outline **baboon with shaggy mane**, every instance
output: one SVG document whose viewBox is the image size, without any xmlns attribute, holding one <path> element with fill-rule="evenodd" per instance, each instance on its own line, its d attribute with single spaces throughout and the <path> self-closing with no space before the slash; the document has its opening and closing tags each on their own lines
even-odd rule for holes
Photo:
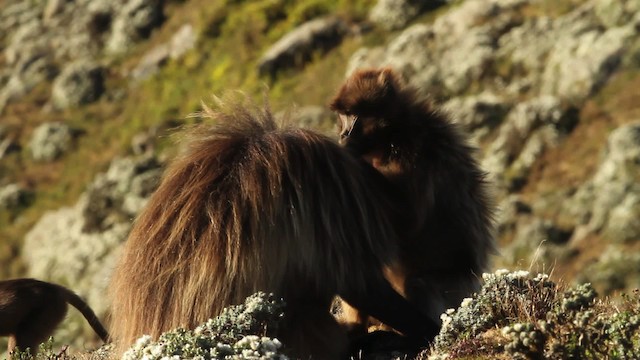
<svg viewBox="0 0 640 360">
<path fill-rule="evenodd" d="M 22 352 L 29 348 L 32 355 L 36 354 L 39 344 L 45 341 L 52 334 L 56 327 L 65 317 L 69 304 L 78 309 L 101 339 L 106 343 L 109 338 L 108 333 L 87 303 L 71 290 L 59 285 L 33 279 L 24 278 L 0 281 L 0 336 L 9 336 L 8 353 L 12 353 L 17 346 Z"/>
<path fill-rule="evenodd" d="M 338 359 L 347 356 L 347 334 L 329 312 L 332 299 L 337 293 L 353 305 L 363 309 L 411 336 L 431 338 L 439 329 L 393 289 L 383 276 L 382 268 L 396 257 L 396 234 L 391 221 L 393 207 L 379 190 L 386 180 L 364 162 L 350 155 L 331 139 L 310 131 L 277 126 L 268 109 L 259 109 L 245 101 L 220 102 L 215 110 L 206 107 L 202 115 L 215 120 L 215 125 L 202 125 L 192 129 L 185 149 L 168 167 L 157 190 L 135 222 L 115 271 L 110 288 L 113 307 L 111 332 L 122 350 L 144 333 L 156 337 L 162 332 L 178 327 L 192 328 L 218 314 L 224 307 L 242 302 L 246 297 L 258 291 L 272 292 L 287 302 L 283 326 L 278 335 L 290 355 L 303 358 Z"/>
<path fill-rule="evenodd" d="M 474 151 L 459 128 L 443 113 L 436 110 L 427 100 L 419 98 L 415 88 L 404 85 L 394 71 L 389 68 L 358 70 L 346 80 L 337 93 L 330 106 L 339 115 L 340 143 L 356 156 L 365 160 L 386 177 L 398 196 L 393 200 L 404 209 L 404 215 L 400 217 L 400 261 L 386 270 L 387 277 L 394 286 L 434 321 L 439 321 L 440 315 L 449 308 L 458 308 L 462 299 L 469 296 L 480 287 L 480 275 L 487 269 L 489 256 L 494 251 L 492 205 L 485 176 L 474 158 Z M 366 313 L 348 307 L 343 321 L 357 325 L 368 325 Z"/>
</svg>

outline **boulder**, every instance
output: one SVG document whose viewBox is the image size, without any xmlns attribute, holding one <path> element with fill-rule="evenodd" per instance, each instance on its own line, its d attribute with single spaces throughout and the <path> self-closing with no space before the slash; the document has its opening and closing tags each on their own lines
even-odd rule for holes
<svg viewBox="0 0 640 360">
<path fill-rule="evenodd" d="M 268 49 L 258 62 L 258 70 L 261 75 L 275 76 L 278 71 L 289 68 L 296 67 L 300 67 L 310 60 L 315 52 L 326 52 L 339 44 L 347 33 L 348 29 L 346 23 L 340 18 L 331 16 L 312 20 L 301 25 L 284 36 Z"/>
<path fill-rule="evenodd" d="M 55 160 L 70 148 L 73 137 L 73 133 L 70 127 L 63 123 L 59 122 L 53 122 L 51 123 L 45 123 L 37 127 L 33 133 L 29 145 L 30 152 L 34 160 L 47 162 Z"/>
<path fill-rule="evenodd" d="M 26 204 L 27 191 L 18 184 L 10 184 L 0 187 L 0 209 L 8 209 L 10 210 Z"/>
<path fill-rule="evenodd" d="M 52 102 L 55 107 L 61 109 L 86 104 L 95 101 L 101 96 L 104 91 L 104 82 L 103 69 L 99 64 L 84 60 L 80 60 L 67 65 L 58 77 L 54 80 L 52 92 Z"/>
<path fill-rule="evenodd" d="M 115 54 L 123 53 L 136 43 L 149 37 L 152 30 L 160 25 L 164 20 L 162 0 L 126 0 L 124 4 L 120 7 L 115 9 L 112 22 L 110 35 L 106 42 L 105 49 L 108 53 Z"/>
</svg>

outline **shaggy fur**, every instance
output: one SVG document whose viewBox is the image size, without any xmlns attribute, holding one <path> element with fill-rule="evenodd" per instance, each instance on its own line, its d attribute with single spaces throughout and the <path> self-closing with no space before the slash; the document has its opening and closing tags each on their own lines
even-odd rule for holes
<svg viewBox="0 0 640 360">
<path fill-rule="evenodd" d="M 22 351 L 30 348 L 32 356 L 37 352 L 39 343 L 45 342 L 66 315 L 69 303 L 79 310 L 102 340 L 107 342 L 109 337 L 108 333 L 88 304 L 72 291 L 59 285 L 32 279 L 15 279 L 11 280 L 0 281 L 0 336 L 9 336 L 8 351 L 11 355 L 16 346 Z"/>
<path fill-rule="evenodd" d="M 191 328 L 218 314 L 225 306 L 240 303 L 248 296 L 258 291 L 272 292 L 285 299 L 287 306 L 282 333 L 278 335 L 293 356 L 332 359 L 344 357 L 348 346 L 345 333 L 328 311 L 334 294 L 339 294 L 355 306 L 361 306 L 415 336 L 431 336 L 438 329 L 392 289 L 382 274 L 382 267 L 395 258 L 397 239 L 391 221 L 393 206 L 377 191 L 386 180 L 362 161 L 353 157 L 329 139 L 307 130 L 277 127 L 268 109 L 256 109 L 251 104 L 236 102 L 219 102 L 217 110 L 206 108 L 203 115 L 214 120 L 216 125 L 202 125 L 192 130 L 184 152 L 169 165 L 159 187 L 135 222 L 112 280 L 110 289 L 113 305 L 113 335 L 122 350 L 144 333 L 157 337 L 161 332 L 181 326 Z"/>
<path fill-rule="evenodd" d="M 468 145 L 465 136 L 446 115 L 435 110 L 428 101 L 418 99 L 414 88 L 403 85 L 391 68 L 360 70 L 346 80 L 331 103 L 330 107 L 340 115 L 341 143 L 355 155 L 366 160 L 389 180 L 395 191 L 402 193 L 395 200 L 405 211 L 401 225 L 400 262 L 387 270 L 387 277 L 399 291 L 416 304 L 432 319 L 439 322 L 439 317 L 446 309 L 458 307 L 462 299 L 469 296 L 480 287 L 480 275 L 487 269 L 489 256 L 494 250 L 493 223 L 492 219 L 493 207 L 488 194 L 488 186 L 483 173 L 474 158 L 474 149 Z M 361 322 L 366 318 L 353 312 L 347 312 L 347 322 Z"/>
</svg>

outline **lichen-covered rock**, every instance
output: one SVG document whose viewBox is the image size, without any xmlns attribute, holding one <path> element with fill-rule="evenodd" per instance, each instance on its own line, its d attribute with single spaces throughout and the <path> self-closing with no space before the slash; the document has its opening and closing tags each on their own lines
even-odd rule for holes
<svg viewBox="0 0 640 360">
<path fill-rule="evenodd" d="M 159 164 L 156 160 L 147 156 L 135 158 L 126 158 L 115 160 L 106 173 L 99 174 L 74 206 L 46 212 L 25 236 L 25 248 L 30 250 L 24 252 L 23 256 L 28 269 L 28 276 L 69 285 L 87 300 L 98 314 L 104 315 L 108 308 L 108 302 L 104 295 L 120 248 L 131 228 L 131 220 L 144 204 L 157 185 L 160 175 Z M 74 314 L 74 321 L 66 321 L 56 334 L 56 338 L 63 341 L 74 341 L 86 326 L 86 321 L 81 317 Z"/>
<path fill-rule="evenodd" d="M 494 61 L 499 38 L 519 21 L 511 12 L 522 5 L 524 1 L 507 1 L 494 0 L 487 2 L 467 1 L 449 11 L 440 17 L 431 25 L 417 24 L 408 28 L 381 49 L 373 49 L 357 52 L 349 62 L 348 73 L 359 67 L 380 66 L 391 66 L 401 73 L 413 84 L 423 91 L 437 97 L 441 96 L 445 97 L 462 94 L 473 83 L 481 80 Z M 497 17 L 497 21 L 486 21 Z"/>
<path fill-rule="evenodd" d="M 54 76 L 58 74 L 58 69 L 53 63 L 53 58 L 38 48 L 29 48 L 32 52 L 25 53 L 17 62 L 14 66 L 14 70 L 7 76 L 4 86 L 0 87 L 0 114 L 7 104 L 20 98 L 25 95 L 39 83 L 46 80 L 51 80 Z"/>
<path fill-rule="evenodd" d="M 334 129 L 335 121 L 331 121 L 334 115 L 324 107 L 318 106 L 305 106 L 298 109 L 295 109 L 292 116 L 298 123 L 302 127 L 320 130 L 330 130 Z"/>
<path fill-rule="evenodd" d="M 512 109 L 499 129 L 497 137 L 488 147 L 482 166 L 489 172 L 493 174 L 501 187 L 511 188 L 520 186 L 526 178 L 531 167 L 540 155 L 548 148 L 556 145 L 560 138 L 572 130 L 576 123 L 577 119 L 574 108 L 563 104 L 558 98 L 551 96 L 541 96 L 518 104 Z"/>
<path fill-rule="evenodd" d="M 0 161 L 8 154 L 12 152 L 18 151 L 20 149 L 20 145 L 18 141 L 14 135 L 10 133 L 10 127 L 0 124 Z"/>
<path fill-rule="evenodd" d="M 168 43 L 159 45 L 150 50 L 140 61 L 136 67 L 131 71 L 131 77 L 135 80 L 143 80 L 152 76 L 170 59 L 176 59 L 181 57 L 188 51 L 194 47 L 197 40 L 197 36 L 194 31 L 193 26 L 185 24 L 173 35 Z"/>
<path fill-rule="evenodd" d="M 160 0 L 126 0 L 122 6 L 116 9 L 112 23 L 110 35 L 106 42 L 105 48 L 107 52 L 114 54 L 125 52 L 134 44 L 149 37 L 152 30 L 161 24 L 164 19 L 163 8 Z"/>
<path fill-rule="evenodd" d="M 577 224 L 587 225 L 591 230 L 597 232 L 604 230 L 613 241 L 619 242 L 640 241 L 640 229 L 637 224 L 637 218 L 639 209 L 638 198 L 640 191 L 640 185 L 637 180 L 640 176 L 640 123 L 634 122 L 620 127 L 611 132 L 602 155 L 600 165 L 593 177 L 582 185 L 565 205 L 566 212 L 574 218 Z"/>
<path fill-rule="evenodd" d="M 103 68 L 98 64 L 81 60 L 67 65 L 58 77 L 54 80 L 52 92 L 52 103 L 58 108 L 64 108 L 86 104 L 94 101 L 98 99 L 104 91 L 104 85 Z"/>
<path fill-rule="evenodd" d="M 550 220 L 539 218 L 535 216 L 529 216 L 525 219 L 518 219 L 517 225 L 512 242 L 507 246 L 502 249 L 503 262 L 512 266 L 523 263 L 529 263 L 533 265 L 549 266 L 557 261 L 565 261 L 576 251 L 568 247 L 564 246 L 568 241 L 572 233 L 560 228 Z"/>
<path fill-rule="evenodd" d="M 115 159 L 111 164 L 107 172 L 97 176 L 89 187 L 86 193 L 88 200 L 82 211 L 84 222 L 83 230 L 87 232 L 100 232 L 120 222 L 126 222 L 137 214 L 146 203 L 148 198 L 158 185 L 161 173 L 160 163 L 153 156 L 143 156 L 135 158 L 128 158 Z"/>
<path fill-rule="evenodd" d="M 605 26 L 610 27 L 621 26 L 630 22 L 636 14 L 640 13 L 640 1 L 636 0 L 595 0 L 595 13 Z"/>
<path fill-rule="evenodd" d="M 401 28 L 407 24 L 411 20 L 418 15 L 423 5 L 420 1 L 402 0 L 378 0 L 377 4 L 370 10 L 369 18 L 371 21 L 388 30 L 393 30 Z"/>
<path fill-rule="evenodd" d="M 634 191 L 635 192 L 629 192 L 622 202 L 613 208 L 611 209 L 607 223 L 604 229 L 604 234 L 609 238 L 618 242 L 623 242 L 640 241 L 640 196 L 638 192 Z M 635 189 L 640 191 L 640 187 Z"/>
<path fill-rule="evenodd" d="M 27 191 L 18 184 L 11 184 L 0 187 L 0 209 L 9 209 L 16 208 L 20 206 L 25 204 L 25 202 Z"/>
<path fill-rule="evenodd" d="M 510 106 L 504 99 L 492 93 L 485 92 L 477 95 L 473 95 L 465 97 L 455 97 L 443 104 L 443 109 L 451 114 L 452 118 L 464 126 L 465 130 L 470 132 L 475 140 L 482 140 L 501 123 Z"/>
<path fill-rule="evenodd" d="M 609 29 L 605 31 L 595 29 L 574 34 L 573 36 L 563 36 L 555 40 L 554 45 L 546 61 L 545 71 L 542 76 L 541 94 L 554 94 L 564 99 L 568 99 L 575 102 L 580 102 L 600 88 L 620 63 L 625 49 L 629 46 L 630 42 L 638 33 L 634 26 L 626 26 Z"/>
<path fill-rule="evenodd" d="M 640 288 L 640 254 L 635 253 L 613 246 L 604 251 L 595 261 L 584 269 L 577 277 L 576 281 L 592 283 L 596 289 L 603 294 L 611 294 L 615 291 L 629 289 Z"/>
<path fill-rule="evenodd" d="M 56 122 L 51 123 L 45 123 L 37 127 L 34 131 L 30 140 L 29 147 L 32 157 L 38 161 L 52 161 L 56 159 L 70 148 L 73 137 L 72 129 L 64 123 Z"/>
<path fill-rule="evenodd" d="M 274 76 L 280 70 L 287 68 L 303 66 L 310 59 L 314 52 L 321 51 L 326 51 L 338 45 L 347 34 L 348 30 L 346 23 L 340 18 L 331 16 L 312 20 L 301 25 L 284 36 L 269 48 L 261 58 L 258 63 L 258 70 L 260 74 Z"/>
</svg>

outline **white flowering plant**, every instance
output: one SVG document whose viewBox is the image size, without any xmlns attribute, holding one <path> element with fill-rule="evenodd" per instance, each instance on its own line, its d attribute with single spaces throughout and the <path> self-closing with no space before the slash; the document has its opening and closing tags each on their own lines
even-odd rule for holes
<svg viewBox="0 0 640 360">
<path fill-rule="evenodd" d="M 484 286 L 474 297 L 464 299 L 458 309 L 449 309 L 441 316 L 442 327 L 431 350 L 422 354 L 418 359 L 443 360 L 475 358 L 482 359 L 640 359 L 640 291 L 624 297 L 622 303 L 614 304 L 609 300 L 598 299 L 595 291 L 589 283 L 569 288 L 551 281 L 546 274 L 531 275 L 528 271 L 515 271 L 499 270 L 490 274 L 483 274 Z"/>
<path fill-rule="evenodd" d="M 281 299 L 277 299 L 272 295 L 259 292 L 247 298 L 244 304 L 225 308 L 220 316 L 209 320 L 192 331 L 184 329 L 177 329 L 162 334 L 157 341 L 152 341 L 151 336 L 144 336 L 138 339 L 134 345 L 124 353 L 122 360 L 177 360 L 182 359 L 205 360 L 215 359 L 236 360 L 284 360 L 288 358 L 281 353 L 283 346 L 279 339 L 267 336 L 277 332 L 279 321 L 283 316 L 285 304 Z"/>
</svg>

